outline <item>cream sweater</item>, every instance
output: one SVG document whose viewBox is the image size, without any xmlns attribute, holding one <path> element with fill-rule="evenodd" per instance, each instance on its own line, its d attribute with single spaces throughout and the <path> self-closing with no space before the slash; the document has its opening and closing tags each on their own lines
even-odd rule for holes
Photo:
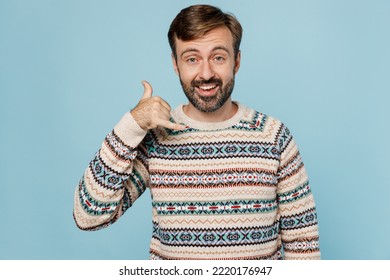
<svg viewBox="0 0 390 280">
<path fill-rule="evenodd" d="M 140 128 L 128 112 L 106 137 L 101 148 L 89 165 L 76 189 L 74 203 L 74 217 L 78 227 L 84 230 L 95 230 L 113 224 L 148 187 L 151 191 L 153 210 L 153 232 L 150 244 L 150 259 L 320 259 L 319 238 L 316 208 L 307 175 L 299 152 L 290 131 L 278 120 L 237 103 L 240 108 L 230 120 L 218 123 L 202 123 L 185 116 L 181 105 L 172 112 L 172 121 L 189 126 L 184 132 L 160 128 L 146 132 Z"/>
</svg>

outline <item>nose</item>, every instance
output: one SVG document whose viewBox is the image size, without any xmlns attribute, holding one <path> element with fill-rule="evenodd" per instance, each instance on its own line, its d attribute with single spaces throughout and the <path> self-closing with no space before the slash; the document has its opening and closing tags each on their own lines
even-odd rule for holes
<svg viewBox="0 0 390 280">
<path fill-rule="evenodd" d="M 204 80 L 208 80 L 213 77 L 214 77 L 215 74 L 214 73 L 210 61 L 206 60 L 201 65 L 200 73 L 199 74 L 199 78 Z"/>
</svg>

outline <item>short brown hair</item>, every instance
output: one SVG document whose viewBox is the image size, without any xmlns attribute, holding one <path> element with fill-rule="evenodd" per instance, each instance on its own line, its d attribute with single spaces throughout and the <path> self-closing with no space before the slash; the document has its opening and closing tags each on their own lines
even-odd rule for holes
<svg viewBox="0 0 390 280">
<path fill-rule="evenodd" d="M 229 29 L 233 37 L 233 46 L 235 57 L 237 57 L 239 51 L 242 35 L 242 29 L 241 25 L 235 17 L 231 14 L 225 13 L 220 9 L 216 7 L 208 5 L 193 5 L 182 10 L 171 23 L 168 33 L 168 40 L 174 56 L 177 60 L 177 56 L 175 43 L 175 39 L 186 41 L 197 39 L 203 36 L 208 32 L 218 27 L 225 26 Z"/>
</svg>

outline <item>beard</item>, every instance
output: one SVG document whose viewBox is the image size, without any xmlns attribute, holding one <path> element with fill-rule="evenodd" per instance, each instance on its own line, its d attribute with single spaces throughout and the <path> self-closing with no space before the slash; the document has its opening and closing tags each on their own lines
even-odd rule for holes
<svg viewBox="0 0 390 280">
<path fill-rule="evenodd" d="M 184 83 L 180 76 L 180 82 L 184 92 L 188 99 L 191 104 L 197 109 L 202 112 L 209 113 L 216 111 L 223 106 L 230 97 L 233 91 L 235 79 L 234 75 L 224 86 L 221 79 L 216 78 L 212 78 L 208 80 L 192 80 L 190 84 Z M 215 94 L 211 96 L 202 96 L 197 93 L 196 88 L 203 85 L 207 85 L 209 84 L 217 85 L 219 88 Z"/>
</svg>

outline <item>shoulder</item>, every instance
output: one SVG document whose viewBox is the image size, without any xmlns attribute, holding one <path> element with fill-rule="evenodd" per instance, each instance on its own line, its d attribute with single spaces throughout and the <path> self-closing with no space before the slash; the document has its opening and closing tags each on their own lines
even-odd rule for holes
<svg viewBox="0 0 390 280">
<path fill-rule="evenodd" d="M 284 131 L 288 131 L 288 129 L 284 123 L 279 119 L 266 113 L 265 113 L 242 104 L 239 105 L 243 108 L 244 113 L 240 123 L 244 126 L 260 131 L 270 136 L 276 136 L 280 135 Z"/>
<path fill-rule="evenodd" d="M 276 148 L 281 154 L 286 148 L 288 146 L 295 141 L 291 132 L 284 122 L 277 118 L 269 115 L 262 112 L 245 106 L 246 113 L 243 118 L 242 123 L 248 123 L 247 127 L 254 132 L 257 132 L 255 137 L 263 143 L 268 143 Z"/>
</svg>

